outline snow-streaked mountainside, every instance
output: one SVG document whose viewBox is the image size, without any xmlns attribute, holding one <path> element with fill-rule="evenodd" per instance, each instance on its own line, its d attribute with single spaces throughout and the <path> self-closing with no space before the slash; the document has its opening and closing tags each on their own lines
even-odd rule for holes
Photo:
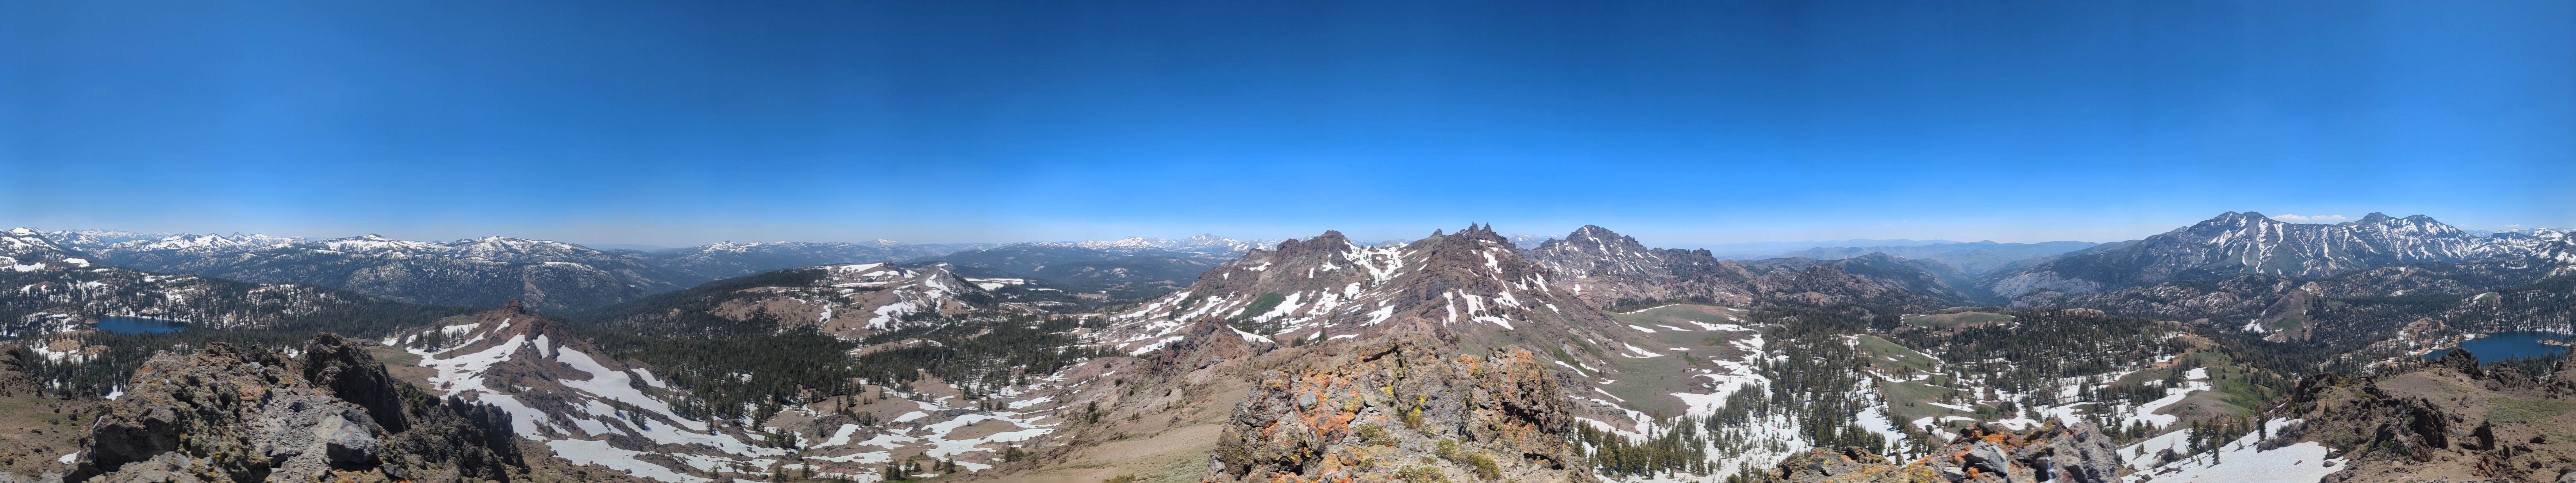
<svg viewBox="0 0 2576 483">
<path fill-rule="evenodd" d="M 404 256 L 439 256 L 510 263 L 537 263 L 610 258 L 604 252 L 575 244 L 555 241 L 493 236 L 440 243 L 400 240 L 370 234 L 358 237 L 322 240 L 311 244 L 313 248 L 354 254 Z"/>
<path fill-rule="evenodd" d="M 246 283 L 194 275 L 160 275 L 128 269 L 98 266 L 75 258 L 36 263 L 0 271 L 0 284 L 10 296 L 0 299 L 0 336 L 33 337 L 88 330 L 103 318 L 126 317 L 181 323 L 204 328 L 265 328 L 288 322 L 321 322 L 346 327 L 356 326 L 342 319 L 405 310 L 403 304 L 384 301 L 353 292 L 310 285 Z"/>
<path fill-rule="evenodd" d="M 385 345 L 402 348 L 420 358 L 418 366 L 435 372 L 419 381 L 435 394 L 496 406 L 507 414 L 516 435 L 577 465 L 596 464 L 647 479 L 669 482 L 702 483 L 713 479 L 682 474 L 692 467 L 733 469 L 744 466 L 766 468 L 794 452 L 766 444 L 749 428 L 682 415 L 670 404 L 674 389 L 647 367 L 638 367 L 607 357 L 554 320 L 525 312 L 515 305 L 383 341 Z"/>
<path fill-rule="evenodd" d="M 594 307 L 679 288 L 672 276 L 636 256 L 598 251 L 570 243 L 500 237 L 491 237 L 442 243 L 400 240 L 370 235 L 357 237 L 275 245 L 234 253 L 195 257 L 186 250 L 119 252 L 104 262 L 158 273 L 188 273 L 261 283 L 296 283 L 336 287 L 408 302 L 433 305 L 493 306 L 514 299 L 548 310 Z"/>
<path fill-rule="evenodd" d="M 633 303 L 581 313 L 586 317 L 622 324 L 640 324 L 682 317 L 711 316 L 735 322 L 775 323 L 785 328 L 813 327 L 825 334 L 852 340 L 862 339 L 879 332 L 912 328 L 970 314 L 1040 314 L 1080 305 L 1081 297 L 1018 278 L 971 278 L 958 275 L 950 264 L 936 263 L 904 265 L 880 262 L 796 268 L 651 296 Z"/>
<path fill-rule="evenodd" d="M 1559 275 L 1559 282 L 1572 296 L 1596 307 L 1608 307 L 1622 300 L 1695 300 L 1728 305 L 1744 305 L 1753 299 L 1747 283 L 1760 274 L 1740 262 L 1716 259 L 1707 250 L 1649 249 L 1633 238 L 1597 226 L 1585 225 L 1561 239 L 1549 240 L 1528 251 L 1529 258 Z"/>
<path fill-rule="evenodd" d="M 2304 224 L 2283 222 L 2252 212 L 2230 212 L 2196 224 L 2134 242 L 2107 244 L 2036 264 L 2017 272 L 1997 272 L 1981 280 L 1995 295 L 2014 299 L 2040 291 L 2079 294 L 2177 280 L 2207 280 L 2243 274 L 2265 274 L 2310 278 L 2332 276 L 2375 267 L 2417 263 L 2456 262 L 2490 257 L 2530 255 L 2557 232 L 2533 236 L 2479 237 L 2421 215 L 2398 218 L 2374 212 L 2359 220 L 2338 224 Z"/>
<path fill-rule="evenodd" d="M 1206 234 L 1179 239 L 1168 239 L 1145 237 L 1133 237 L 1104 241 L 1056 242 L 1060 244 L 1124 254 L 1151 253 L 1155 251 L 1170 251 L 1220 256 L 1229 258 L 1250 250 L 1267 248 L 1276 245 L 1276 240 L 1239 240 Z"/>
<path fill-rule="evenodd" d="M 1437 335 L 1484 347 L 1512 344 L 1541 347 L 1572 346 L 1577 339 L 1616 349 L 1624 345 L 1603 316 L 1552 285 L 1547 270 L 1524 259 L 1511 242 L 1487 228 L 1474 227 L 1449 234 L 1440 234 L 1404 245 L 1359 246 L 1336 231 L 1308 239 L 1281 241 L 1274 250 L 1254 250 L 1203 274 L 1187 289 L 1110 315 L 1111 327 L 1100 335 L 1102 344 L 1130 353 L 1142 353 L 1176 340 L 1173 335 L 1196 323 L 1228 323 L 1248 341 L 1326 340 L 1396 334 Z"/>
<path fill-rule="evenodd" d="M 1050 373 L 1032 373 L 1024 380 L 985 392 L 961 395 L 955 380 L 847 381 L 839 388 L 807 388 L 785 398 L 759 400 L 744 418 L 712 417 L 705 401 L 691 395 L 681 370 L 620 360 L 580 337 L 564 322 L 513 305 L 473 316 L 446 319 L 441 325 L 389 337 L 381 342 L 419 357 L 418 367 L 433 371 L 414 380 L 438 394 L 497 406 L 507 413 L 519 439 L 576 465 L 592 465 L 656 482 L 775 481 L 778 474 L 869 483 L 886 481 L 887 466 L 944 462 L 955 467 L 920 469 L 909 474 L 988 470 L 1027 450 L 1067 444 L 1055 434 L 1069 429 L 1086 399 L 1094 409 L 1124 388 L 1100 381 L 1120 372 L 1120 361 L 1097 361 Z M 919 288 L 958 280 L 932 267 L 914 271 L 875 264 L 813 268 L 830 272 L 825 287 Z M 917 339 L 863 350 L 872 352 L 924 345 Z M 828 365 L 846 362 L 817 360 L 794 363 Z M 1156 399 L 1126 391 L 1128 399 Z"/>
<path fill-rule="evenodd" d="M 940 256 L 951 252 L 930 246 L 912 245 L 882 239 L 868 242 L 766 242 L 744 243 L 726 242 L 652 253 L 651 259 L 665 269 L 689 278 L 682 285 L 693 285 L 707 281 L 788 268 L 847 263 L 905 260 Z"/>
<path fill-rule="evenodd" d="M 39 234 L 67 249 L 84 252 L 88 252 L 113 245 L 128 242 L 157 240 L 179 235 L 171 233 L 141 232 L 118 230 L 64 230 L 41 232 Z"/>
<path fill-rule="evenodd" d="M 1745 307 L 1812 306 L 1854 303 L 1926 310 L 1961 303 L 1969 298 L 1942 281 L 1951 269 L 1940 265 L 1881 255 L 1826 261 L 1798 258 L 1745 261 L 1715 259 L 1708 250 L 1657 249 L 1645 247 L 1633 238 L 1590 224 L 1561 239 L 1549 241 L 1528 252 L 1529 258 L 1559 275 L 1554 280 L 1560 289 L 1597 308 L 1651 305 L 1667 302 L 1695 302 Z"/>
<path fill-rule="evenodd" d="M 136 256 L 216 256 L 234 254 L 272 246 L 299 243 L 306 241 L 300 238 L 277 237 L 255 234 L 247 235 L 236 233 L 229 235 L 191 235 L 187 234 L 171 235 L 159 238 L 134 240 L 85 249 L 90 253 L 105 259 L 121 259 L 130 253 Z"/>
<path fill-rule="evenodd" d="M 43 264 L 50 261 L 57 262 L 69 258 L 77 258 L 75 254 L 62 248 L 36 231 L 25 228 L 16 228 L 5 232 L 0 232 L 0 263 L 0 267 L 23 272 L 41 269 Z"/>
<path fill-rule="evenodd" d="M 995 244 L 908 244 L 887 240 L 864 242 L 726 242 L 650 253 L 631 250 L 599 250 L 567 242 L 495 236 L 442 242 L 406 240 L 374 235 L 318 240 L 261 235 L 166 234 L 94 230 L 46 232 L 24 229 L 17 252 L 56 251 L 110 265 L 162 273 L 189 273 L 263 283 L 301 283 L 337 287 L 414 303 L 489 306 L 514 298 L 540 310 L 576 310 L 593 308 L 721 279 L 790 268 L 853 263 L 936 260 L 954 253 L 999 248 Z M 968 266 L 1002 268 L 1013 276 L 1030 277 L 1053 261 L 1107 262 L 1149 257 L 1200 260 L 1180 263 L 1130 262 L 1057 269 L 1073 283 L 1067 287 L 1123 299 L 1160 295 L 1194 273 L 1175 272 L 1194 266 L 1202 268 L 1268 243 L 1204 235 L 1176 240 L 1135 237 L 1111 241 L 1049 242 L 1010 245 L 1002 251 L 1050 250 L 1064 253 L 1025 266 L 968 262 Z"/>
</svg>

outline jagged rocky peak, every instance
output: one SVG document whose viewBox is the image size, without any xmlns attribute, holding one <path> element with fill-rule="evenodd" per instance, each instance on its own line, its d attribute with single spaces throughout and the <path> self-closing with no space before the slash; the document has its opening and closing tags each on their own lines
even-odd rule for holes
<svg viewBox="0 0 2576 483">
<path fill-rule="evenodd" d="M 1717 259 L 1706 250 L 1655 249 L 1644 246 L 1633 238 L 1595 225 L 1585 225 L 1562 239 L 1548 241 L 1529 251 L 1528 258 L 1553 272 L 1557 288 L 1593 307 L 1611 307 L 1625 301 L 1657 300 L 1702 302 L 1741 306 L 1750 302 L 1752 294 L 1743 285 L 1759 274 L 1735 261 Z"/>
<path fill-rule="evenodd" d="M 1587 224 L 1570 233 L 1562 240 L 1579 246 L 1588 245 L 1593 249 L 1606 252 L 1625 251 L 1641 251 L 1646 248 L 1633 237 L 1617 233 L 1603 227 Z"/>
<path fill-rule="evenodd" d="M 1608 318 L 1556 292 L 1547 270 L 1524 259 L 1512 242 L 1487 226 L 1473 225 L 1461 231 L 1439 233 L 1407 244 L 1358 245 L 1337 231 L 1307 239 L 1282 241 L 1272 250 L 1256 250 L 1207 272 L 1188 289 L 1112 315 L 1113 327 L 1097 336 L 1111 346 L 1140 353 L 1151 349 L 1188 324 L 1214 320 L 1236 327 L 1244 338 L 1266 342 L 1311 341 L 1393 334 L 1419 335 L 1495 346 L 1522 340 L 1562 340 L 1580 334 L 1598 340 L 1616 340 L 1597 334 Z"/>
<path fill-rule="evenodd" d="M 161 353 L 142 365 L 123 394 L 98 417 L 81 443 L 83 450 L 67 481 L 146 482 L 246 481 L 507 481 L 523 470 L 505 416 L 496 408 L 457 401 L 442 401 L 409 386 L 394 384 L 382 365 L 363 355 L 364 345 L 327 335 L 309 341 L 302 358 L 288 358 L 262 348 L 213 343 L 192 355 Z"/>
</svg>

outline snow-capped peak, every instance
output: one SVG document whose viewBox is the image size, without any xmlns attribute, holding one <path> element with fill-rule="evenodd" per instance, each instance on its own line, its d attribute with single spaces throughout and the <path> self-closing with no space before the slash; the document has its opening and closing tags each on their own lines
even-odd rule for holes
<svg viewBox="0 0 2576 483">
<path fill-rule="evenodd" d="M 1143 250 L 1165 250 L 1207 254 L 1238 254 L 1249 250 L 1267 248 L 1275 245 L 1276 241 L 1250 240 L 1240 240 L 1208 234 L 1204 234 L 1175 240 L 1150 237 L 1128 237 L 1115 240 L 1096 240 L 1072 242 L 1040 242 L 1035 245 L 1066 246 L 1114 252 L 1131 252 Z"/>
</svg>

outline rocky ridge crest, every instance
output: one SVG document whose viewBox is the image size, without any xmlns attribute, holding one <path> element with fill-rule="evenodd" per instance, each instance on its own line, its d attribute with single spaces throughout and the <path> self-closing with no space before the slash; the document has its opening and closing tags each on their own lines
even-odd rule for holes
<svg viewBox="0 0 2576 483">
<path fill-rule="evenodd" d="M 2110 483 L 2120 481 L 2126 469 L 2121 463 L 2111 438 L 2089 423 L 2070 426 L 2048 426 L 2015 432 L 1989 423 L 1969 428 L 1959 438 L 1928 456 L 1900 464 L 1860 448 L 1815 449 L 1785 458 L 1769 476 L 1778 480 L 1799 483 L 2033 483 L 2042 481 L 2084 483 Z"/>
<path fill-rule="evenodd" d="M 1559 383 L 1531 352 L 1511 346 L 1484 356 L 1459 355 L 1427 340 L 1390 340 L 1365 345 L 1340 356 L 1264 374 L 1221 431 L 1207 481 L 1475 481 L 1499 479 L 1510 481 L 1594 481 L 1589 471 L 1564 436 L 1574 422 L 1571 403 L 1559 394 Z"/>
<path fill-rule="evenodd" d="M 305 357 L 291 359 L 267 350 L 214 343 L 191 355 L 163 353 L 141 366 L 126 392 L 92 423 L 69 481 L 114 482 L 283 481 L 510 481 L 513 473 L 525 473 L 510 440 L 508 422 L 496 409 L 452 400 L 443 401 L 408 386 L 392 385 L 381 364 L 363 356 L 363 346 L 326 334 L 306 344 Z"/>
</svg>

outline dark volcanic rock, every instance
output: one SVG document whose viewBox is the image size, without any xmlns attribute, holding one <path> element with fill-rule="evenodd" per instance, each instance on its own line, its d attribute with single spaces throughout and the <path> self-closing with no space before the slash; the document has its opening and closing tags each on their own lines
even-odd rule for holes
<svg viewBox="0 0 2576 483">
<path fill-rule="evenodd" d="M 2442 356 L 2429 363 L 2429 366 L 2451 368 L 2472 379 L 2481 379 L 2486 377 L 2478 359 L 2467 350 L 2455 348 Z"/>
<path fill-rule="evenodd" d="M 389 432 L 402 432 L 408 427 L 402 415 L 402 396 L 395 382 L 381 363 L 365 353 L 365 349 L 334 334 L 320 334 L 304 346 L 304 362 L 301 373 L 304 378 L 335 397 L 363 406 L 375 420 Z"/>
</svg>

